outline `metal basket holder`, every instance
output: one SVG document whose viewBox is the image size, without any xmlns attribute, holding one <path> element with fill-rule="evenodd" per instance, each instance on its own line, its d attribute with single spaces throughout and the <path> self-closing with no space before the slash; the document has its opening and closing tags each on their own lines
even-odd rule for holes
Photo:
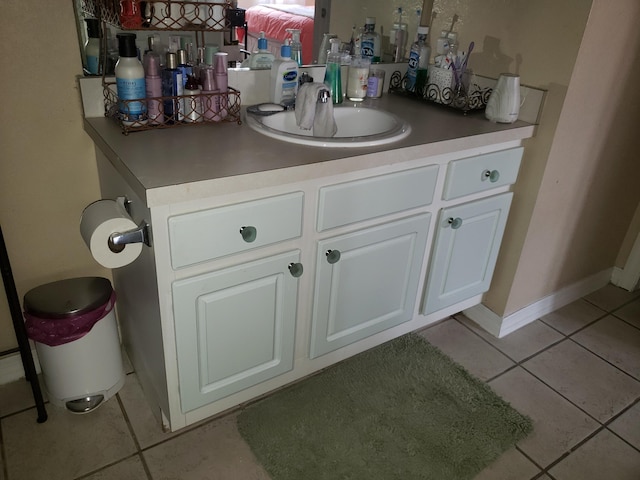
<svg viewBox="0 0 640 480">
<path fill-rule="evenodd" d="M 241 124 L 241 105 L 240 92 L 230 86 L 225 93 L 203 93 L 195 95 L 166 96 L 132 100 L 118 99 L 115 82 L 107 80 L 104 74 L 105 70 L 107 50 L 107 37 L 103 35 L 102 55 L 100 68 L 103 73 L 102 79 L 105 109 L 105 116 L 114 119 L 120 126 L 125 135 L 131 132 L 186 126 L 194 126 L 225 122 Z M 219 0 L 215 3 L 178 1 L 168 0 L 153 2 L 154 8 L 165 9 L 173 8 L 170 19 L 165 19 L 161 22 L 153 22 L 151 17 L 142 15 L 141 25 L 131 29 L 121 25 L 119 15 L 120 8 L 118 0 L 81 0 L 81 11 L 87 16 L 97 18 L 103 25 L 103 30 L 109 24 L 122 30 L 151 31 L 155 30 L 170 31 L 188 31 L 195 32 L 197 46 L 204 45 L 204 32 L 229 32 L 231 25 L 228 14 L 232 10 L 230 0 Z M 219 115 L 198 115 L 188 121 L 178 118 L 182 112 L 177 112 L 172 116 L 166 116 L 162 121 L 150 122 L 123 122 L 120 112 L 127 110 L 128 104 L 141 102 L 172 102 L 176 105 L 184 105 L 186 111 L 193 110 L 196 101 L 203 105 L 222 104 L 223 108 Z"/>
<path fill-rule="evenodd" d="M 390 92 L 418 100 L 441 105 L 461 111 L 465 114 L 471 111 L 484 109 L 491 94 L 492 88 L 482 88 L 477 84 L 473 82 L 473 76 L 471 76 L 467 86 L 460 84 L 451 86 L 435 83 L 428 83 L 418 90 L 412 91 L 408 90 L 408 79 L 406 73 L 404 76 L 398 71 L 394 71 L 391 77 L 389 89 Z"/>
</svg>

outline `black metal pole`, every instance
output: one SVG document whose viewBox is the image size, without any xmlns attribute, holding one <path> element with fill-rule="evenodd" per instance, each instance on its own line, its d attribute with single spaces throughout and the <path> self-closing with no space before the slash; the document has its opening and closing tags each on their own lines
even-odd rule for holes
<svg viewBox="0 0 640 480">
<path fill-rule="evenodd" d="M 37 423 L 44 423 L 48 418 L 43 399 L 29 343 L 19 300 L 4 239 L 0 225 L 0 266 L 2 273 L 2 277 L 11 314 L 14 328 L 20 351 L 26 378 L 30 382 L 35 403 L 38 414 Z"/>
</svg>

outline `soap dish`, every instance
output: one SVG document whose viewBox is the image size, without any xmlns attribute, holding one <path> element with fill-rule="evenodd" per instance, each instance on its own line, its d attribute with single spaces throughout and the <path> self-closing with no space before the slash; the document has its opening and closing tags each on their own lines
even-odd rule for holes
<svg viewBox="0 0 640 480">
<path fill-rule="evenodd" d="M 264 103 L 260 104 L 254 105 L 247 107 L 247 112 L 255 115 L 262 116 L 267 116 L 282 112 L 286 110 L 284 106 L 278 104 L 272 103 Z"/>
</svg>

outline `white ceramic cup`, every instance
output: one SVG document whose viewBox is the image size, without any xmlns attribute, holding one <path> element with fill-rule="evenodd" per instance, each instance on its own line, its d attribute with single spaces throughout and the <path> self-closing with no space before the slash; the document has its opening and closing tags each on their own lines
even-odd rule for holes
<svg viewBox="0 0 640 480">
<path fill-rule="evenodd" d="M 502 123 L 514 123 L 518 118 L 521 103 L 520 96 L 520 79 L 519 75 L 504 73 L 499 76 L 495 87 L 488 100 L 485 112 L 486 118 L 493 122 Z"/>
</svg>

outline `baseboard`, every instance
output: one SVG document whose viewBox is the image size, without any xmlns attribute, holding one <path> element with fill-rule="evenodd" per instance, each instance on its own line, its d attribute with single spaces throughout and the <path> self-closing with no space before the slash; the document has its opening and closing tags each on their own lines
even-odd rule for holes
<svg viewBox="0 0 640 480">
<path fill-rule="evenodd" d="M 20 379 L 25 377 L 25 374 L 20 353 L 9 355 L 0 358 L 0 386 Z M 39 362 L 37 356 L 36 351 L 32 349 L 32 353 L 37 373 L 41 373 Z"/>
<path fill-rule="evenodd" d="M 530 323 L 591 293 L 605 286 L 611 281 L 614 274 L 614 269 L 610 268 L 561 289 L 516 312 L 505 317 L 501 317 L 484 305 L 480 304 L 463 311 L 465 315 L 493 335 L 499 338 L 503 337 Z"/>
</svg>

